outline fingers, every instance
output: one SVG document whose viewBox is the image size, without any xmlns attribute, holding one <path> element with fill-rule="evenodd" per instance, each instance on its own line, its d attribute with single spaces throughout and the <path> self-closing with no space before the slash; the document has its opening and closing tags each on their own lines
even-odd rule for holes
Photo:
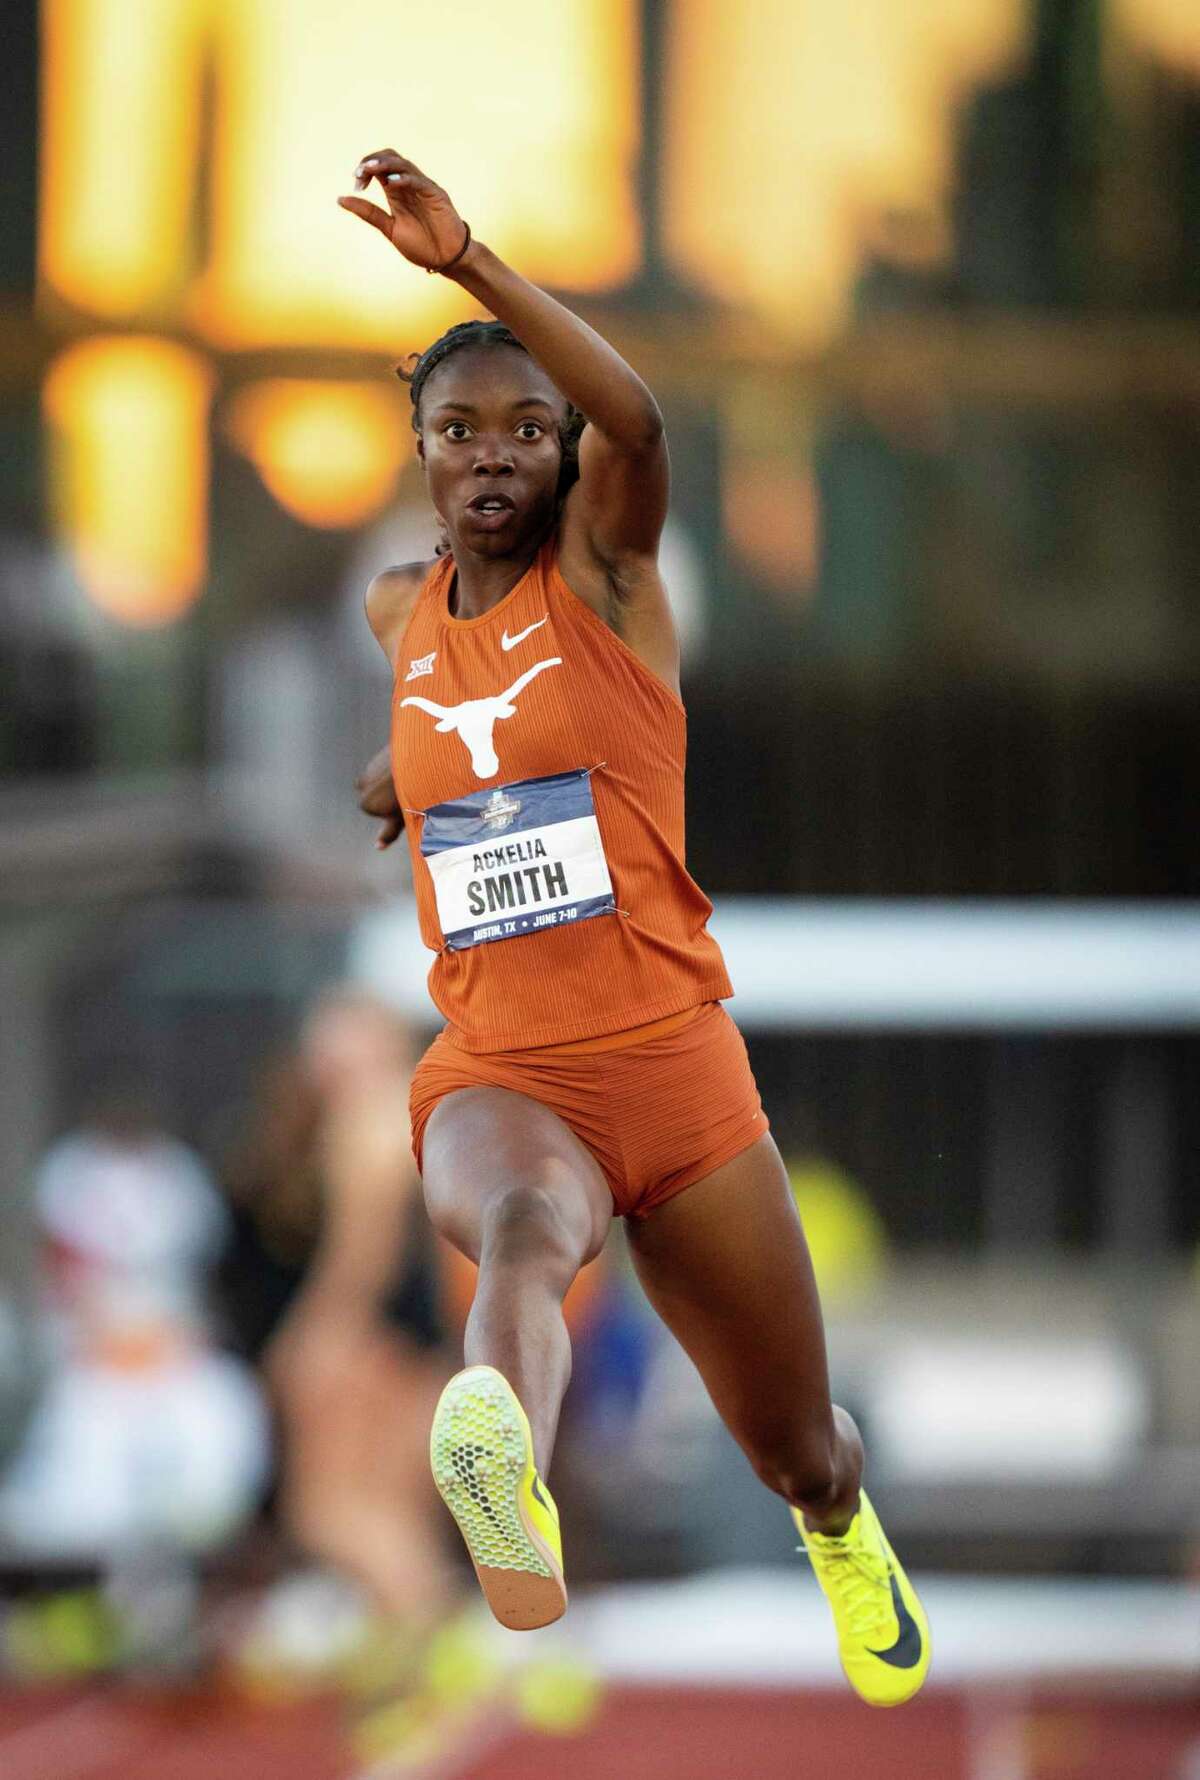
<svg viewBox="0 0 1200 1780">
<path fill-rule="evenodd" d="M 385 149 L 376 152 L 360 161 L 355 170 L 356 186 L 360 189 L 365 188 L 372 178 L 378 178 L 381 183 L 398 183 L 405 177 L 418 180 L 426 178 L 412 161 L 390 149 Z"/>
<path fill-rule="evenodd" d="M 392 220 L 390 215 L 371 202 L 357 196 L 343 195 L 337 201 L 339 206 L 371 224 L 390 238 Z"/>
<path fill-rule="evenodd" d="M 376 850 L 386 850 L 401 834 L 403 827 L 402 817 L 392 817 L 385 821 L 376 839 Z"/>
</svg>

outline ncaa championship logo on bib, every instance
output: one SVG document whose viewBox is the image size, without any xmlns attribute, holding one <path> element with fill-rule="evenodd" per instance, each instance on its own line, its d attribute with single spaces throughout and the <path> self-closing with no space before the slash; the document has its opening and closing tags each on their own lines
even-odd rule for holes
<svg viewBox="0 0 1200 1780">
<path fill-rule="evenodd" d="M 419 847 L 432 875 L 440 925 L 448 948 L 456 951 L 616 912 L 615 900 L 594 808 L 589 771 L 584 769 L 469 794 L 426 810 Z"/>
</svg>

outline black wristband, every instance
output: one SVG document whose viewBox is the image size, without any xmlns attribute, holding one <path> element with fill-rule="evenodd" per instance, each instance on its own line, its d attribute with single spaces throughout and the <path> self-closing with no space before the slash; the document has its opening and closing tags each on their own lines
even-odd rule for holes
<svg viewBox="0 0 1200 1780">
<path fill-rule="evenodd" d="M 426 268 L 427 273 L 431 275 L 441 275 L 447 272 L 460 262 L 465 255 L 472 241 L 471 226 L 464 220 L 464 239 L 460 248 L 452 258 L 440 266 Z"/>
</svg>

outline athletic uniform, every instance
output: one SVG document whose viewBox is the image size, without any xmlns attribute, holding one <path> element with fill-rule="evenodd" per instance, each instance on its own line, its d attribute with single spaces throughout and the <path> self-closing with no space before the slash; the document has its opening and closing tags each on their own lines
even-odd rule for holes
<svg viewBox="0 0 1200 1780">
<path fill-rule="evenodd" d="M 398 651 L 392 725 L 393 773 L 410 843 L 422 936 L 436 955 L 429 988 L 448 1023 L 415 1071 L 411 1098 L 414 1150 L 421 1165 L 424 1129 L 437 1102 L 459 1088 L 492 1084 L 522 1093 L 557 1112 L 588 1148 L 607 1177 L 617 1212 L 637 1218 L 748 1148 L 768 1129 L 741 1037 L 719 1002 L 732 993 L 720 952 L 705 927 L 712 907 L 686 872 L 684 857 L 685 714 L 679 700 L 562 580 L 553 538 L 505 599 L 481 617 L 461 621 L 449 613 L 454 563 L 443 558 L 424 585 Z M 567 1600 L 557 1508 L 537 1469 L 528 1417 L 507 1379 L 491 1365 L 471 1365 L 451 1378 L 438 1402 L 429 1443 L 434 1478 L 462 1532 L 485 1596 L 498 1619 L 513 1630 L 545 1626 L 564 1612 Z M 812 1533 L 794 1508 L 794 1522 L 833 1610 L 844 1669 L 860 1695 L 878 1705 L 896 1704 L 916 1692 L 929 1665 L 929 1627 L 864 1493 L 850 1528 L 837 1538 Z"/>
<path fill-rule="evenodd" d="M 639 1217 L 748 1147 L 768 1129 L 740 1035 L 718 1004 L 733 993 L 719 949 L 706 928 L 712 906 L 687 873 L 684 861 L 685 714 L 681 702 L 565 584 L 552 537 L 508 596 L 477 619 L 455 619 L 449 609 L 454 560 L 442 558 L 421 591 L 398 651 L 391 736 L 393 773 L 410 845 L 422 939 L 436 954 L 429 990 L 448 1024 L 416 1070 L 412 1088 L 413 1146 L 420 1166 L 425 1125 L 439 1099 L 463 1086 L 497 1085 L 523 1093 L 558 1113 L 597 1159 L 620 1213 Z"/>
</svg>

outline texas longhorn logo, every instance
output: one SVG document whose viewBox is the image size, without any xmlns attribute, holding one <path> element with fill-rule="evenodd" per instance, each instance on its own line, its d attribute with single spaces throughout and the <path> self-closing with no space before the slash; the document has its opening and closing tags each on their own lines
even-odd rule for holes
<svg viewBox="0 0 1200 1780">
<path fill-rule="evenodd" d="M 421 696 L 411 695 L 401 700 L 401 706 L 412 705 L 437 719 L 436 728 L 439 733 L 456 732 L 469 753 L 474 774 L 481 779 L 492 778 L 500 769 L 493 739 L 494 726 L 497 720 L 512 717 L 516 712 L 516 696 L 544 669 L 561 664 L 561 658 L 550 658 L 537 663 L 518 677 L 507 690 L 497 696 L 467 701 L 453 707 L 445 707 Z"/>
</svg>

